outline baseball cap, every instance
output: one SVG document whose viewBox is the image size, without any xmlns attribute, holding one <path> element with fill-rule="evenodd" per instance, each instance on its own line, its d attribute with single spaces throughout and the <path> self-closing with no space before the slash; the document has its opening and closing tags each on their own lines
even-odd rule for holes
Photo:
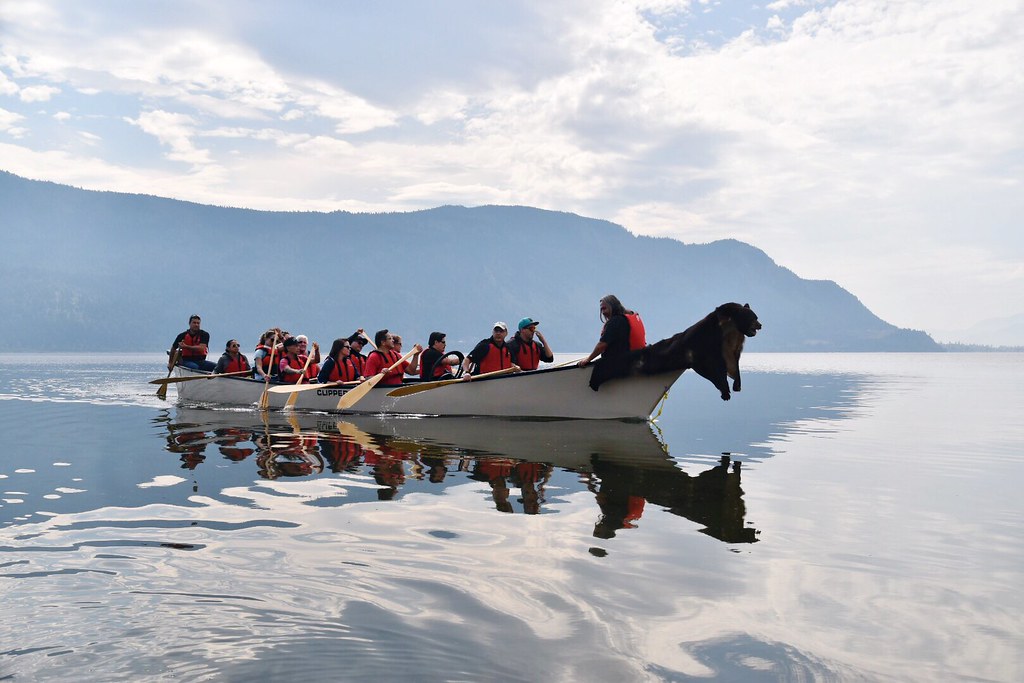
<svg viewBox="0 0 1024 683">
<path fill-rule="evenodd" d="M 498 322 L 495 322 L 492 329 L 501 329 L 505 331 L 507 334 L 508 330 L 507 324 L 501 321 L 496 321 Z"/>
<path fill-rule="evenodd" d="M 537 321 L 529 317 L 526 317 L 521 319 L 518 323 L 518 330 L 521 330 L 532 325 L 539 325 L 539 321 Z"/>
</svg>

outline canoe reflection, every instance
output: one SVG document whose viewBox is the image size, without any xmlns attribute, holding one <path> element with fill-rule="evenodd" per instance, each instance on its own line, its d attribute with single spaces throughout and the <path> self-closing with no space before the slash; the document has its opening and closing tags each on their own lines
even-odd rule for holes
<svg viewBox="0 0 1024 683">
<path fill-rule="evenodd" d="M 756 543 L 756 531 L 746 525 L 740 464 L 723 455 L 719 464 L 694 476 L 681 470 L 647 423 L 581 420 L 508 420 L 493 418 L 422 419 L 347 415 L 344 421 L 325 415 L 264 413 L 179 408 L 164 422 L 168 450 L 179 455 L 184 469 L 196 469 L 214 448 L 227 460 L 238 462 L 254 456 L 258 474 L 265 479 L 314 476 L 327 472 L 372 476 L 377 500 L 392 500 L 410 485 L 435 489 L 469 480 L 487 483 L 493 508 L 503 513 L 515 513 L 517 503 L 525 514 L 543 513 L 552 477 L 561 472 L 575 472 L 577 485 L 593 493 L 600 512 L 592 534 L 608 540 L 622 530 L 634 528 L 647 509 L 658 508 L 703 525 L 702 532 L 728 543 Z M 557 491 L 565 493 L 566 483 L 561 481 Z"/>
</svg>

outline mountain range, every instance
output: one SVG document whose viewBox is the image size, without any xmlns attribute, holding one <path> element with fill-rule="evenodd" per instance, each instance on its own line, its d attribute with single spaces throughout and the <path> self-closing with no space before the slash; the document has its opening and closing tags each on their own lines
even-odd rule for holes
<svg viewBox="0 0 1024 683">
<path fill-rule="evenodd" d="M 650 342 L 681 331 L 724 302 L 750 303 L 765 327 L 746 347 L 754 351 L 936 351 L 942 348 L 923 331 L 897 328 L 874 315 L 855 296 L 831 281 L 802 279 L 753 246 L 733 239 L 693 245 L 672 239 L 635 236 L 619 225 L 572 214 L 518 206 L 445 207 L 405 213 L 275 212 L 211 206 L 151 196 L 84 190 L 0 172 L 0 216 L 5 242 L 0 258 L 1 313 L 7 324 L 0 328 L 0 351 L 153 351 L 165 349 L 194 312 L 202 316 L 216 358 L 229 336 L 251 349 L 261 331 L 275 324 L 329 346 L 332 339 L 361 327 L 371 333 L 384 327 L 421 343 L 433 329 L 448 333 L 449 348 L 465 350 L 489 334 L 493 323 L 533 316 L 556 352 L 585 352 L 593 346 L 601 329 L 597 300 L 611 292 L 643 316 Z"/>
</svg>

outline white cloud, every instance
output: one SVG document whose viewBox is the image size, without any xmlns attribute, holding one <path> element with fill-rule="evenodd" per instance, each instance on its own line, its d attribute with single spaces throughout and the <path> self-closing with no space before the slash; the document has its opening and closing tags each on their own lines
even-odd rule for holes
<svg viewBox="0 0 1024 683">
<path fill-rule="evenodd" d="M 16 123 L 23 120 L 25 117 L 17 113 L 6 110 L 7 109 L 0 108 L 0 130 L 7 130 Z"/>
<path fill-rule="evenodd" d="M 373 105 L 364 99 L 325 83 L 319 82 L 306 85 L 301 94 L 297 96 L 295 101 L 298 106 L 304 107 L 318 115 L 335 121 L 335 132 L 341 135 L 367 132 L 378 128 L 394 126 L 398 119 L 397 113 Z"/>
<path fill-rule="evenodd" d="M 30 86 L 22 88 L 18 93 L 20 100 L 27 103 L 48 101 L 55 95 L 60 93 L 61 89 L 51 86 L 46 86 L 41 85 L 37 86 Z"/>
<path fill-rule="evenodd" d="M 41 2 L 0 12 L 11 24 L 0 52 L 0 93 L 17 96 L 20 84 L 60 88 L 63 130 L 105 120 L 102 144 L 76 158 L 113 189 L 160 187 L 166 195 L 268 208 L 417 209 L 443 202 L 529 204 L 620 221 L 634 232 L 701 241 L 731 236 L 751 242 L 803 276 L 837 279 L 898 325 L 919 325 L 943 308 L 926 300 L 927 284 L 943 278 L 943 259 L 971 253 L 962 291 L 981 303 L 993 291 L 984 273 L 998 273 L 1006 294 L 1024 301 L 1024 241 L 1012 232 L 1024 206 L 1024 130 L 1018 113 L 1024 109 L 1024 10 L 1018 0 L 909 2 L 778 0 L 764 8 L 682 0 L 586 1 L 530 6 L 494 30 L 502 49 L 478 40 L 470 54 L 445 43 L 427 60 L 400 25 L 383 25 L 363 44 L 356 35 L 330 52 L 296 49 L 295 37 L 315 30 L 291 13 L 239 21 L 231 3 L 191 18 L 170 11 L 157 18 Z M 47 168 L 52 180 L 69 177 L 52 163 L 43 116 L 0 110 L 0 129 L 23 136 L 25 154 L 3 158 L 10 170 Z M 166 147 L 166 161 L 137 161 L 137 153 L 115 156 L 125 132 L 109 121 L 111 109 Z M 381 59 L 357 62 L 367 45 L 379 46 Z M 272 24 L 279 41 L 250 39 Z M 994 314 L 964 305 L 962 315 L 993 318 Z M 415 35 L 432 35 L 427 24 L 415 26 Z"/>
<path fill-rule="evenodd" d="M 0 95 L 13 95 L 19 92 L 19 86 L 13 81 L 2 71 L 0 71 Z"/>
<path fill-rule="evenodd" d="M 195 165 L 209 164 L 211 160 L 209 151 L 196 148 L 191 140 L 195 133 L 195 122 L 193 118 L 183 114 L 156 110 L 141 113 L 137 119 L 125 118 L 128 122 L 138 127 L 145 132 L 157 138 L 162 145 L 171 148 L 167 158 L 174 161 L 180 161 Z"/>
</svg>

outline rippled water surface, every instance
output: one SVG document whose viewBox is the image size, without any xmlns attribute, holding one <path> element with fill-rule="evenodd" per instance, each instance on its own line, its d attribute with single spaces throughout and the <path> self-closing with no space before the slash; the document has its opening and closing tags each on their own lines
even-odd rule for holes
<svg viewBox="0 0 1024 683">
<path fill-rule="evenodd" d="M 331 680 L 524 681 L 1024 680 L 1024 502 L 1024 354 L 747 354 L 743 390 L 726 404 L 706 381 L 688 373 L 676 384 L 655 423 L 351 417 L 216 410 L 176 405 L 174 389 L 161 401 L 146 380 L 162 375 L 163 357 L 0 355 L 0 680 L 293 680 L 329 676 Z"/>
</svg>

